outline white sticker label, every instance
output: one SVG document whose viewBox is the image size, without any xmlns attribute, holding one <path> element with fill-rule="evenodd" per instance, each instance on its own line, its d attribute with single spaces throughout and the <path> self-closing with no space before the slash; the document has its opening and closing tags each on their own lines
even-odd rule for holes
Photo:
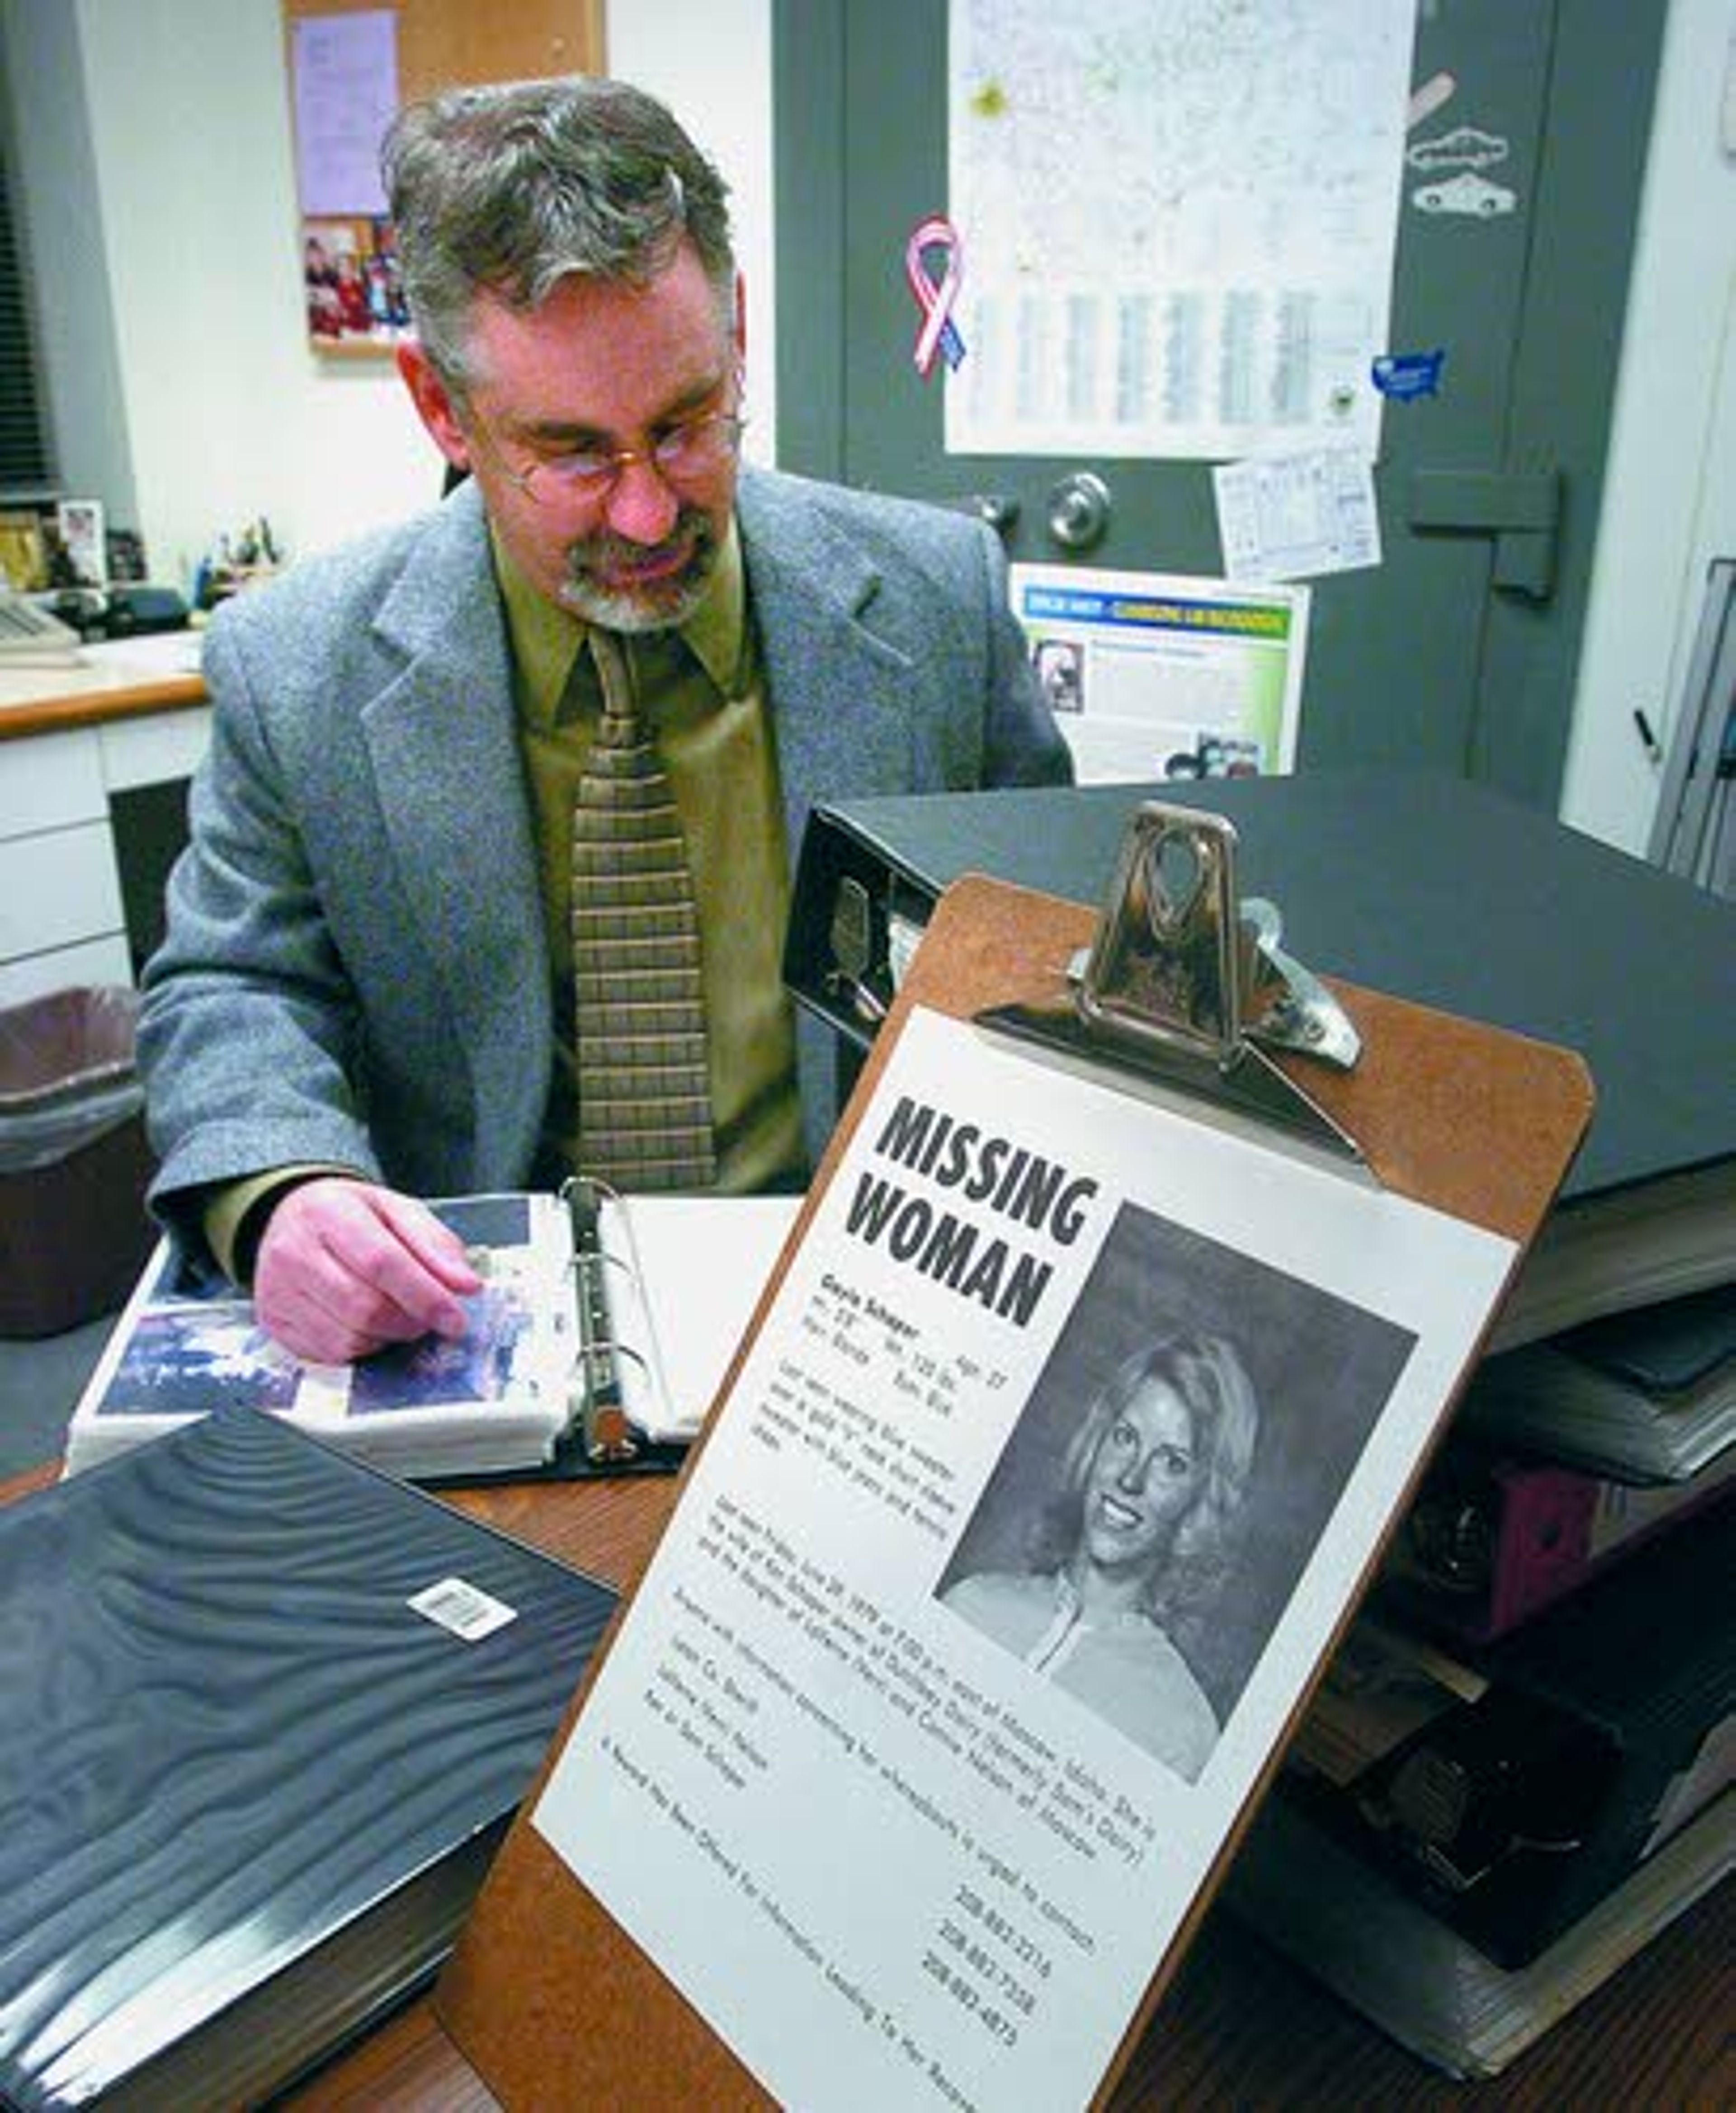
<svg viewBox="0 0 1736 2113">
<path fill-rule="evenodd" d="M 411 1609 L 469 1643 L 479 1641 L 517 1618 L 515 1610 L 462 1579 L 450 1577 L 423 1589 L 407 1602 Z"/>
</svg>

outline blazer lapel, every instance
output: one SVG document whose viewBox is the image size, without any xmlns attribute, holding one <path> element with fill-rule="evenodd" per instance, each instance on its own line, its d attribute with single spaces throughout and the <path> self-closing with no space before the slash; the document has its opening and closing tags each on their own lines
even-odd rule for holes
<svg viewBox="0 0 1736 2113">
<path fill-rule="evenodd" d="M 880 588 L 880 573 L 866 554 L 802 498 L 799 485 L 766 482 L 746 471 L 738 497 L 744 557 L 774 717 L 791 860 L 794 861 L 810 806 L 838 799 L 903 792 L 911 789 L 915 752 L 911 664 L 907 656 L 873 634 L 861 621 Z"/>
<path fill-rule="evenodd" d="M 400 665 L 362 714 L 379 787 L 378 806 L 413 913 L 414 944 L 445 993 L 458 1047 L 470 1057 L 480 1129 L 517 1139 L 528 1118 L 533 1138 L 545 1089 L 551 1029 L 549 979 L 535 852 L 516 733 L 507 646 L 481 509 L 463 495 L 445 507 L 429 545 L 382 602 L 374 628 Z M 477 1152 L 485 1161 L 498 1136 L 480 1135 Z"/>
</svg>

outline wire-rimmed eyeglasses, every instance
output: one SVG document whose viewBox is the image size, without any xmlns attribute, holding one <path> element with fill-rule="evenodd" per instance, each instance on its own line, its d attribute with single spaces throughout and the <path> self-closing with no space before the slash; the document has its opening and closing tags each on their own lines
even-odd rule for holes
<svg viewBox="0 0 1736 2113">
<path fill-rule="evenodd" d="M 550 506 L 600 505 L 610 497 L 629 464 L 644 463 L 674 489 L 697 485 L 733 466 L 738 454 L 747 419 L 738 412 L 713 411 L 669 424 L 644 448 L 587 447 L 561 454 L 538 458 L 522 468 L 509 462 L 489 436 L 488 448 L 507 480 L 535 502 Z"/>
</svg>

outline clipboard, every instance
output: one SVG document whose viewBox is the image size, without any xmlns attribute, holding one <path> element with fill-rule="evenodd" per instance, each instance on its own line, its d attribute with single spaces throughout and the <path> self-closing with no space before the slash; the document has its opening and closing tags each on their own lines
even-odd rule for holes
<svg viewBox="0 0 1736 2113">
<path fill-rule="evenodd" d="M 626 1604 L 592 1668 L 496 1864 L 436 1994 L 436 2011 L 455 2040 L 508 2108 L 592 2103 L 771 2106 L 771 2095 L 534 1828 L 530 1815 L 633 1608 Z M 1281 1051 L 1272 1066 L 1304 1092 L 1373 1177 L 1387 1189 L 1514 1242 L 1514 1271 L 1542 1220 L 1590 1119 L 1593 1095 L 1585 1066 L 1573 1054 L 1345 984 L 1322 984 L 1360 1042 L 1360 1056 L 1349 1069 L 1323 1066 Z M 900 1038 L 920 1007 L 965 1019 L 1011 1008 L 1021 1027 L 1076 1013 L 1080 953 L 1103 936 L 1089 911 L 1050 897 L 974 876 L 948 888 L 889 1015 L 730 1376 L 738 1373 Z M 1106 2103 L 1171 1978 L 1281 1757 L 1283 1736 L 1274 1741 L 1249 1794 L 1217 1846 L 1210 1871 L 1157 1967 L 1092 2100 Z M 1337 1613 L 1335 1644 L 1380 1560 L 1377 1545 Z M 683 1472 L 689 1481 L 729 1414 L 729 1389 Z M 1305 1708 L 1313 1682 L 1298 1697 L 1286 1732 Z M 1427 1460 L 1424 1449 L 1404 1494 L 1408 1497 Z M 1098 987 L 1115 995 L 1112 974 Z"/>
</svg>

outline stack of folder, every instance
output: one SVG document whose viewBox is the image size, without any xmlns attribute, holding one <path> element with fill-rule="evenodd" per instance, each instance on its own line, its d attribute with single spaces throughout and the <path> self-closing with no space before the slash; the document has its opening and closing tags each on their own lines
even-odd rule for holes
<svg viewBox="0 0 1736 2113">
<path fill-rule="evenodd" d="M 1583 1469 L 1633 1481 L 1684 1484 L 1716 1469 L 1736 1443 L 1736 1280 L 1652 1304 L 1617 1312 L 1487 1360 L 1465 1405 L 1468 1419 Z"/>
<path fill-rule="evenodd" d="M 1736 1611 L 1726 1588 L 1735 1505 L 1725 1497 L 1485 1645 L 1443 1646 L 1416 1624 L 1390 1618 L 1382 1600 L 1355 1623 L 1291 1750 L 1285 1770 L 1227 1889 L 1249 1919 L 1414 2050 L 1460 2074 L 1492 2074 L 1729 1871 L 1736 1847 L 1730 1742 L 1736 1717 Z"/>
<path fill-rule="evenodd" d="M 1268 1823 L 1243 1860 L 1243 1910 L 1411 2047 L 1460 2074 L 1495 2072 L 1729 1871 L 1736 1859 L 1736 1615 L 1728 1583 L 1736 1513 L 1736 1285 L 1620 1312 L 1487 1360 L 1391 1547 L 1369 1612 L 1358 1622 L 1292 1751 Z M 1354 1933 L 1343 1919 L 1347 1897 L 1362 1903 Z"/>
<path fill-rule="evenodd" d="M 1736 1274 L 1736 1096 L 1730 1093 L 1729 996 L 1736 964 L 1736 904 L 1591 840 L 1546 816 L 1465 781 L 1385 770 L 1342 769 L 1206 784 L 1103 786 L 863 800 L 816 810 L 802 844 L 784 973 L 797 998 L 834 1027 L 845 1052 L 861 1052 L 942 890 L 963 874 L 977 871 L 1094 906 L 1103 901 L 1130 814 L 1146 798 L 1220 812 L 1236 826 L 1240 892 L 1276 902 L 1286 947 L 1318 973 L 1577 1051 L 1590 1066 L 1599 1101 L 1592 1130 L 1498 1325 L 1495 1348 L 1513 1349 L 1597 1320 L 1731 1283 Z"/>
<path fill-rule="evenodd" d="M 940 891 L 965 871 L 983 871 L 1089 904 L 1102 902 L 1130 814 L 1144 798 L 1216 810 L 1236 825 L 1242 892 L 1276 900 L 1290 946 L 1318 971 L 1578 1050 L 1599 1096 L 1592 1130 L 1525 1266 L 1434 1470 L 1231 1877 L 1227 1895 L 1250 1919 L 1413 2048 L 1458 2074 L 1492 2074 L 1731 1867 L 1734 1626 L 1726 1576 L 1736 1459 L 1736 1095 L 1732 1095 L 1729 995 L 1736 986 L 1736 906 L 1468 783 L 1342 769 L 1280 779 L 866 801 L 820 811 L 805 841 L 786 973 L 801 999 L 833 1025 L 846 1052 L 864 1051 Z"/>
</svg>

